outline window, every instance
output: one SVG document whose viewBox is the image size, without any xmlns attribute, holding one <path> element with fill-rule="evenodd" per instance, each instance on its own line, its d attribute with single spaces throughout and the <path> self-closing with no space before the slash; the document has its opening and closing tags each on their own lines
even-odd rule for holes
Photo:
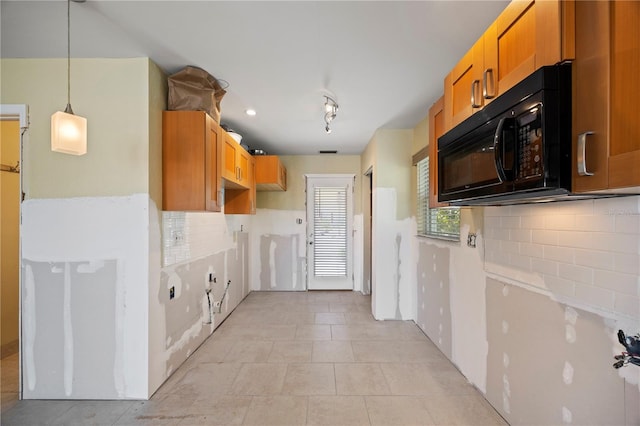
<svg viewBox="0 0 640 426">
<path fill-rule="evenodd" d="M 314 253 L 314 275 L 322 277 L 336 276 L 347 276 L 347 192 L 349 188 L 348 187 L 314 187 L 314 243 L 313 247 Z"/>
<path fill-rule="evenodd" d="M 426 236 L 456 241 L 459 241 L 460 222 L 459 211 L 459 207 L 451 207 L 429 208 L 429 157 L 425 157 L 417 163 L 417 211 L 418 235 Z"/>
</svg>

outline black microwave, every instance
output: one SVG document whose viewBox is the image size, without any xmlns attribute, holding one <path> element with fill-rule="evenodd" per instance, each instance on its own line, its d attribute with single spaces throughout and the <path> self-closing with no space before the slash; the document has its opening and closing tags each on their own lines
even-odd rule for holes
<svg viewBox="0 0 640 426">
<path fill-rule="evenodd" d="M 467 119 L 438 139 L 438 200 L 454 205 L 496 205 L 540 201 L 569 194 L 571 190 L 571 95 L 571 64 L 542 67 L 494 100 L 483 109 Z"/>
</svg>

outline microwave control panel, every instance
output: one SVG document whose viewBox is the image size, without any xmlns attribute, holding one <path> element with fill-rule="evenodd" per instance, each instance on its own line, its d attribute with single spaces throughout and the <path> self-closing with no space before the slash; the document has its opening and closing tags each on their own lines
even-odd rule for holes
<svg viewBox="0 0 640 426">
<path fill-rule="evenodd" d="M 540 106 L 531 109 L 518 117 L 516 129 L 517 151 L 517 179 L 525 179 L 542 175 L 543 171 L 543 163 L 542 159 L 543 153 L 543 139 L 541 122 L 539 109 L 542 107 Z"/>
</svg>

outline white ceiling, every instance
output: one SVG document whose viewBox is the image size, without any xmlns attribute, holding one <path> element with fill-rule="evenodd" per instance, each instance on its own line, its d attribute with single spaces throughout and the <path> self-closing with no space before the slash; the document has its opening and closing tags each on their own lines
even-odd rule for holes
<svg viewBox="0 0 640 426">
<path fill-rule="evenodd" d="M 243 135 L 243 143 L 273 154 L 314 154 L 321 150 L 337 150 L 342 154 L 360 154 L 378 128 L 412 128 L 427 115 L 428 108 L 442 93 L 444 76 L 509 2 L 502 1 L 145 1 L 88 0 L 84 3 L 71 3 L 71 57 L 149 57 L 170 75 L 186 65 L 195 65 L 230 83 L 222 103 L 222 121 Z M 2 1 L 0 5 L 1 23 L 0 51 L 3 58 L 66 57 L 66 2 L 58 0 L 38 1 Z M 323 94 L 331 94 L 338 101 L 339 109 L 330 134 L 324 132 Z M 248 108 L 257 109 L 257 116 L 249 117 L 243 112 Z"/>
</svg>

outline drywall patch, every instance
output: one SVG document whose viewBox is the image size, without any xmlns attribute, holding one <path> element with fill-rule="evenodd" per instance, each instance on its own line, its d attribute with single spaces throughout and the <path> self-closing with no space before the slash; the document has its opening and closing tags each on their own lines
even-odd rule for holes
<svg viewBox="0 0 640 426">
<path fill-rule="evenodd" d="M 259 290 L 278 290 L 287 291 L 304 290 L 304 271 L 299 270 L 302 265 L 298 256 L 300 241 L 298 235 L 262 235 L 260 238 L 260 254 L 261 262 L 260 285 Z"/>
<path fill-rule="evenodd" d="M 566 407 L 562 407 L 562 420 L 564 424 L 571 424 L 572 422 L 572 412 Z"/>
<path fill-rule="evenodd" d="M 416 297 L 420 300 L 420 308 L 417 313 L 417 323 L 427 326 L 422 328 L 425 333 L 440 349 L 450 359 L 452 355 L 452 344 L 451 315 L 449 294 L 449 282 L 450 252 L 449 248 L 439 246 L 420 241 L 419 246 L 416 276 L 419 277 L 418 286 L 423 289 Z"/>
<path fill-rule="evenodd" d="M 487 400 L 512 424 L 561 424 L 567 419 L 563 417 L 563 408 L 582 407 L 572 411 L 571 422 L 575 424 L 625 424 L 624 381 L 612 372 L 611 337 L 616 332 L 606 325 L 606 321 L 601 316 L 572 307 L 578 315 L 569 315 L 569 321 L 575 318 L 575 331 L 582 337 L 571 343 L 566 340 L 567 307 L 543 295 L 515 286 L 511 286 L 507 304 L 502 292 L 504 282 L 488 278 L 486 286 L 487 314 L 487 336 L 490 343 L 487 361 Z M 534 398 L 529 397 L 532 389 L 545 389 Z M 504 375 L 508 375 L 509 393 L 505 392 Z M 509 367 L 504 366 L 504 352 L 509 354 Z M 509 322 L 509 333 L 503 333 L 503 322 Z M 505 406 L 505 395 L 508 395 L 508 407 Z"/>
<path fill-rule="evenodd" d="M 35 312 L 35 316 L 29 318 L 32 325 L 25 326 L 25 351 L 27 387 L 34 395 L 44 398 L 52 394 L 58 394 L 62 397 L 82 399 L 87 395 L 97 398 L 119 398 L 115 383 L 115 352 L 112 348 L 116 338 L 116 327 L 114 322 L 116 298 L 114 289 L 117 281 L 118 260 L 100 260 L 103 267 L 95 269 L 90 267 L 90 262 L 44 262 L 22 261 L 25 272 L 25 307 L 29 307 L 25 313 Z M 30 333 L 35 329 L 39 330 L 37 338 Z M 41 378 L 39 386 L 35 386 L 35 377 Z M 31 300 L 32 293 L 39 295 L 35 300 Z"/>
<path fill-rule="evenodd" d="M 573 378 L 574 370 L 572 366 L 569 362 L 565 362 L 563 370 L 563 380 L 566 385 L 568 385 L 572 384 L 573 380 Z"/>
</svg>

